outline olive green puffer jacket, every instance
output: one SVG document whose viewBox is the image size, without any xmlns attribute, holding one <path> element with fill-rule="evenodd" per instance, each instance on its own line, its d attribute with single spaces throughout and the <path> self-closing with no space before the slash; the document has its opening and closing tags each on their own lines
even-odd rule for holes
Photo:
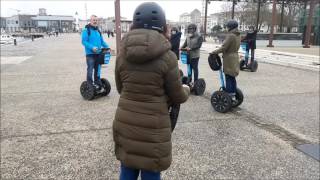
<svg viewBox="0 0 320 180">
<path fill-rule="evenodd" d="M 170 166 L 172 160 L 171 153 L 172 149 L 171 138 L 171 126 L 168 111 L 168 101 L 175 103 L 182 103 L 186 101 L 188 97 L 188 92 L 182 85 L 179 76 L 179 70 L 175 54 L 170 51 L 171 47 L 170 43 L 163 35 L 156 31 L 144 29 L 137 29 L 129 32 L 122 38 L 120 53 L 116 60 L 115 76 L 117 89 L 120 94 L 118 106 L 113 124 L 113 135 L 115 143 L 115 152 L 117 159 L 121 161 L 125 166 L 133 168 L 159 172 L 166 169 Z"/>
</svg>

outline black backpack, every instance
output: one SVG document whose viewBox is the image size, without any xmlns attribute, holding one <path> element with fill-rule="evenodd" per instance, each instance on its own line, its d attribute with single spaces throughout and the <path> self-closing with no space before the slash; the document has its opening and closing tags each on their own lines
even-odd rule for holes
<svg viewBox="0 0 320 180">
<path fill-rule="evenodd" d="M 208 58 L 208 62 L 210 67 L 213 71 L 217 71 L 221 69 L 222 64 L 220 56 L 217 54 L 210 54 Z"/>
</svg>

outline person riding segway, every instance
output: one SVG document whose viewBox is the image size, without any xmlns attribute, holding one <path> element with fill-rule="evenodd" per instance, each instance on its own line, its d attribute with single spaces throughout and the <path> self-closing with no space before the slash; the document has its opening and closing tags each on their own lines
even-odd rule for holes
<svg viewBox="0 0 320 180">
<path fill-rule="evenodd" d="M 182 77 L 182 83 L 188 85 L 195 94 L 196 95 L 201 95 L 204 93 L 206 86 L 205 80 L 202 78 L 198 79 L 199 72 L 198 67 L 199 60 L 200 56 L 200 49 L 202 45 L 203 39 L 201 35 L 197 32 L 197 26 L 194 24 L 189 24 L 187 29 L 188 33 L 188 35 L 184 43 L 180 49 L 181 51 L 181 56 L 180 58 L 183 64 L 187 64 L 187 76 Z M 194 76 L 193 83 L 192 81 L 192 72 Z"/>
<path fill-rule="evenodd" d="M 237 94 L 238 90 L 237 86 L 236 76 L 238 76 L 240 67 L 239 62 L 239 56 L 238 52 L 240 45 L 240 33 L 238 30 L 238 22 L 234 20 L 231 20 L 227 22 L 226 26 L 228 30 L 228 33 L 225 40 L 220 48 L 215 50 L 211 52 L 209 58 L 213 56 L 217 58 L 219 53 L 223 53 L 223 64 L 222 62 L 223 72 L 220 67 L 220 76 L 221 86 L 220 91 L 216 91 L 219 93 L 213 93 L 211 98 L 211 102 L 214 108 L 219 112 L 227 112 L 232 106 L 236 106 L 240 105 L 239 102 L 240 100 L 242 104 L 243 97 L 241 100 Z M 223 107 L 224 101 L 227 101 L 227 107 Z M 224 98 L 228 96 L 220 95 L 228 93 L 229 98 Z M 225 76 L 225 82 L 226 86 L 224 88 L 224 74 Z M 231 100 L 231 103 L 228 101 Z M 210 60 L 209 63 L 210 65 Z"/>
<path fill-rule="evenodd" d="M 240 60 L 240 70 L 248 69 L 252 72 L 256 72 L 258 67 L 258 63 L 255 59 L 256 40 L 257 33 L 258 31 L 253 28 L 255 27 L 251 26 L 250 25 L 249 30 L 244 38 L 242 39 L 241 44 L 241 48 L 244 52 L 245 56 L 243 57 L 245 58 Z M 251 56 L 249 61 L 249 52 L 251 49 Z"/>
<path fill-rule="evenodd" d="M 85 49 L 87 68 L 87 80 L 81 84 L 80 90 L 81 94 L 86 100 L 90 100 L 94 98 L 98 94 L 104 95 L 109 93 L 110 91 L 109 87 L 106 87 L 106 83 L 109 84 L 104 78 L 103 81 L 100 77 L 101 64 L 103 64 L 105 56 L 107 52 L 106 48 L 109 48 L 108 44 L 104 40 L 98 27 L 98 19 L 96 15 L 92 15 L 90 19 L 90 24 L 86 25 L 82 33 L 82 43 Z M 106 57 L 107 59 L 111 57 L 109 53 Z"/>
</svg>

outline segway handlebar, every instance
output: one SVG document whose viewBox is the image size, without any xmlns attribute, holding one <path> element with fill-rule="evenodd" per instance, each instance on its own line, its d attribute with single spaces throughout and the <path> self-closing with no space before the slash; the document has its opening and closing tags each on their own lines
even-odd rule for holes
<svg viewBox="0 0 320 180">
<path fill-rule="evenodd" d="M 186 48 L 180 48 L 181 51 L 185 51 L 187 52 L 190 51 Z"/>
<path fill-rule="evenodd" d="M 99 49 L 100 53 L 104 53 L 104 54 L 111 50 L 110 48 L 103 48 L 105 47 Z"/>
</svg>

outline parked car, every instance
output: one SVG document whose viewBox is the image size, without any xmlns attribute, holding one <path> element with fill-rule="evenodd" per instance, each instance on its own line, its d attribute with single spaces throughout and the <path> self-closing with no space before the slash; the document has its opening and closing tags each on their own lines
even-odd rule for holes
<svg viewBox="0 0 320 180">
<path fill-rule="evenodd" d="M 1 44 L 6 44 L 13 43 L 13 39 L 14 39 L 11 35 L 7 34 L 1 34 L 0 43 Z"/>
</svg>

